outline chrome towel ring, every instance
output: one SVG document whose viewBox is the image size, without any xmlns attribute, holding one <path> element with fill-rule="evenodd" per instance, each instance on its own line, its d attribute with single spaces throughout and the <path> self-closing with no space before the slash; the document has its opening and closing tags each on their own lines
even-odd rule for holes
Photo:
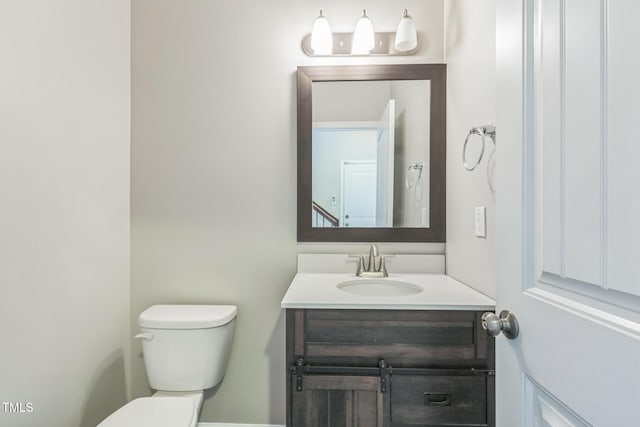
<svg viewBox="0 0 640 427">
<path fill-rule="evenodd" d="M 486 126 L 475 127 L 470 130 L 466 138 L 464 143 L 462 156 L 463 164 L 466 170 L 471 171 L 475 170 L 480 163 L 483 157 L 485 150 L 486 141 L 486 137 L 490 137 L 495 147 L 495 141 L 496 129 L 495 124 L 485 125 Z M 480 153 L 477 160 L 473 165 L 469 165 L 466 158 L 467 148 L 469 140 L 472 135 L 477 135 L 481 137 L 482 144 Z"/>
</svg>

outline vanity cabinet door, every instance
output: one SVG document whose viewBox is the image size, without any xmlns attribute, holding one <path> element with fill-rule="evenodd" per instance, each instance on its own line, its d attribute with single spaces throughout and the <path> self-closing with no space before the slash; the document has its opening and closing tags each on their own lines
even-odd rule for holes
<svg viewBox="0 0 640 427">
<path fill-rule="evenodd" d="M 388 394 L 381 393 L 380 378 L 367 376 L 333 375 L 305 375 L 302 391 L 293 391 L 292 396 L 292 427 L 388 427 L 389 402 Z M 295 383 L 291 386 L 295 390 Z"/>
</svg>

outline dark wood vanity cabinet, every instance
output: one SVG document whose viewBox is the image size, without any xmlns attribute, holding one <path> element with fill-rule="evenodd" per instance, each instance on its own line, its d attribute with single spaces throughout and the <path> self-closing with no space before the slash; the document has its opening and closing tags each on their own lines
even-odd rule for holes
<svg viewBox="0 0 640 427">
<path fill-rule="evenodd" d="M 481 311 L 396 310 L 286 309 L 287 402 L 287 427 L 379 427 L 494 426 L 494 342 L 481 328 Z"/>
</svg>

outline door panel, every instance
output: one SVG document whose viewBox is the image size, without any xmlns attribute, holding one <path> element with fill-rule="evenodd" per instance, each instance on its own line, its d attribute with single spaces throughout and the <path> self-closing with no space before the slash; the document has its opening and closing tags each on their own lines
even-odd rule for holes
<svg viewBox="0 0 640 427">
<path fill-rule="evenodd" d="M 640 17 L 640 1 L 611 1 L 608 11 L 608 53 L 607 86 L 608 90 L 607 119 L 607 161 L 608 165 L 606 186 L 608 199 L 607 260 L 607 287 L 629 294 L 640 295 L 640 287 L 637 280 L 640 276 L 640 264 L 637 250 L 624 250 L 633 247 L 640 241 L 640 228 L 635 226 L 640 208 L 640 201 L 637 174 L 640 151 L 637 122 L 640 111 L 640 85 L 638 81 L 638 71 L 640 67 L 640 50 L 630 48 L 629 42 L 640 40 L 640 27 L 637 22 Z"/>
<path fill-rule="evenodd" d="M 358 161 L 343 161 L 342 172 L 342 191 L 341 198 L 343 202 L 342 224 L 346 227 L 376 227 L 376 162 Z"/>
<path fill-rule="evenodd" d="M 544 227 L 538 227 L 542 234 L 543 270 L 548 273 L 602 287 L 604 271 L 603 256 L 604 209 L 603 176 L 604 171 L 602 157 L 604 120 L 602 100 L 603 92 L 600 40 L 599 1 L 566 0 L 539 0 L 534 11 L 534 29 L 539 24 L 543 29 L 534 32 L 533 38 L 541 41 L 530 46 L 536 52 L 533 64 L 536 81 L 534 91 L 535 124 L 539 142 L 536 147 L 539 160 L 537 166 L 545 170 L 536 177 L 542 179 L 542 191 L 540 203 L 543 207 Z"/>
<path fill-rule="evenodd" d="M 602 50 L 600 44 L 601 27 L 600 0 L 540 0 L 537 8 L 543 11 L 549 8 L 561 7 L 557 36 L 546 39 L 546 44 L 559 45 L 563 54 L 560 59 L 561 68 L 555 74 L 549 73 L 546 79 L 560 79 L 560 89 L 564 103 L 558 128 L 552 128 L 558 137 L 544 140 L 542 149 L 557 147 L 564 152 L 564 163 L 559 176 L 550 178 L 563 187 L 563 195 L 561 217 L 564 240 L 563 266 L 567 276 L 584 282 L 599 285 L 603 282 L 602 245 L 601 137 L 603 129 L 601 95 L 601 62 Z M 536 101 L 549 97 L 555 97 L 555 93 L 545 93 L 545 78 L 538 89 Z M 540 54 L 534 67 L 544 63 L 545 48 L 544 43 L 533 46 Z M 537 22 L 541 17 L 535 16 Z"/>
<path fill-rule="evenodd" d="M 639 54 L 628 43 L 639 38 L 640 7 L 633 0 L 497 0 L 498 145 L 497 160 L 498 289 L 497 310 L 508 309 L 518 317 L 521 329 L 520 337 L 512 341 L 497 337 L 497 426 L 577 425 L 616 426 L 637 425 L 637 386 L 640 382 L 640 370 L 634 368 L 640 359 L 640 252 L 637 248 L 640 232 L 634 221 L 640 211 L 639 176 L 640 146 L 637 142 L 635 118 L 640 112 Z"/>
<path fill-rule="evenodd" d="M 525 391 L 526 399 L 530 404 L 530 412 L 526 415 L 525 427 L 588 427 L 590 425 L 573 413 L 560 402 L 556 400 L 543 389 L 533 382 L 530 378 L 525 378 Z"/>
</svg>

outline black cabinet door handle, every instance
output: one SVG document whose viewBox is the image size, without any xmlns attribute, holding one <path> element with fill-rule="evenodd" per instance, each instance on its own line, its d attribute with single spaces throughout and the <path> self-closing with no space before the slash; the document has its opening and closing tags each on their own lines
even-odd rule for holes
<svg viewBox="0 0 640 427">
<path fill-rule="evenodd" d="M 437 393 L 430 393 L 424 392 L 424 405 L 429 406 L 451 406 L 451 394 Z"/>
</svg>

